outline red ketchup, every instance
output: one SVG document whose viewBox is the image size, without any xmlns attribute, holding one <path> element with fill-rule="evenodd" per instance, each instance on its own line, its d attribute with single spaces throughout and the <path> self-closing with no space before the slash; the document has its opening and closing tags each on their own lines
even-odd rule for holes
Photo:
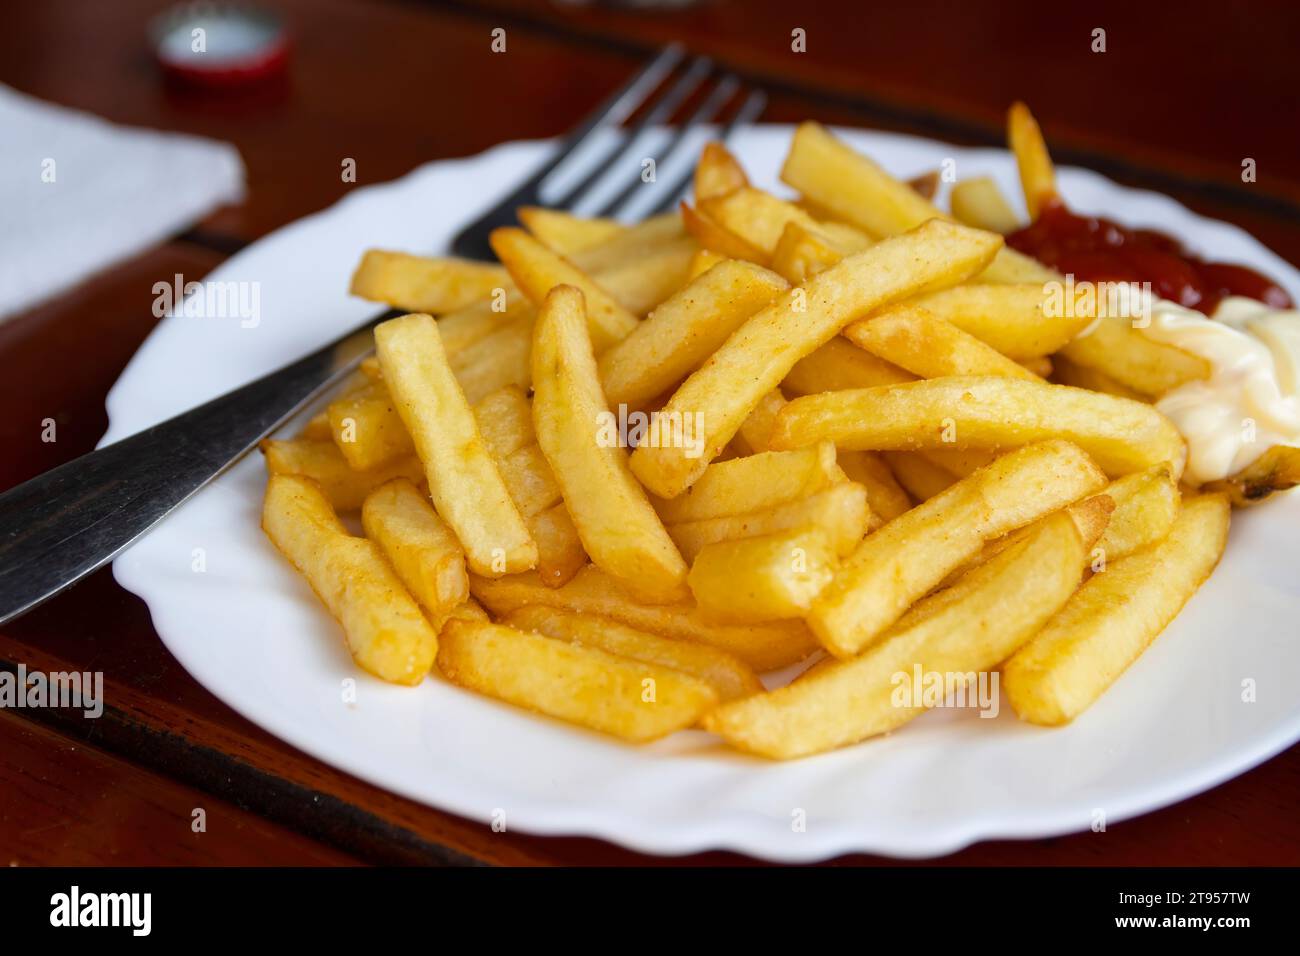
<svg viewBox="0 0 1300 956">
<path fill-rule="evenodd" d="M 1044 204 L 1036 221 L 1006 237 L 1007 245 L 1079 281 L 1150 282 L 1155 296 L 1210 315 L 1225 296 L 1250 297 L 1277 309 L 1292 309 L 1292 301 L 1284 289 L 1267 277 L 1244 266 L 1205 261 L 1185 250 L 1177 240 L 1157 231 L 1128 229 L 1103 218 L 1076 215 L 1057 197 Z"/>
</svg>

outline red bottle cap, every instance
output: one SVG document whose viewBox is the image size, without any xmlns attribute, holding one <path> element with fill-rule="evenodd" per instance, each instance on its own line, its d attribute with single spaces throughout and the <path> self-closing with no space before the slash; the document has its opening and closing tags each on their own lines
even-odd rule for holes
<svg viewBox="0 0 1300 956">
<path fill-rule="evenodd" d="M 183 4 L 159 15 L 149 27 L 156 57 L 167 76 L 189 83 L 213 87 L 229 87 L 259 81 L 283 72 L 287 65 L 289 50 L 287 31 L 281 15 L 260 7 L 242 4 L 200 3 Z"/>
</svg>

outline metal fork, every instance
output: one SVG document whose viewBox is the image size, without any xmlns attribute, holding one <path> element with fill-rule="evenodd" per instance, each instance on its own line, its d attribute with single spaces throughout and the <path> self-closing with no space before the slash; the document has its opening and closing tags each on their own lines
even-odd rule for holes
<svg viewBox="0 0 1300 956">
<path fill-rule="evenodd" d="M 391 309 L 370 319 L 355 331 L 266 376 L 132 436 L 75 459 L 0 495 L 0 625 L 30 610 L 108 562 L 355 367 L 373 348 L 373 326 L 402 313 Z M 461 232 L 451 244 L 457 255 L 490 259 L 487 237 L 494 227 L 512 222 L 516 205 L 544 205 L 569 208 L 584 198 L 602 177 L 599 170 L 551 202 L 543 201 L 543 188 L 551 175 L 564 172 L 578 151 L 645 108 L 619 145 L 605 151 L 603 166 L 632 154 L 652 128 L 664 123 L 695 93 L 716 77 L 712 63 L 695 57 L 675 80 L 672 76 L 685 57 L 680 45 L 665 48 L 567 136 L 558 153 L 484 216 Z M 659 165 L 679 152 L 690 130 L 716 119 L 740 86 L 730 75 L 721 77 L 660 153 Z M 721 132 L 724 139 L 739 125 L 756 119 L 766 103 L 762 93 L 754 91 L 745 96 Z M 656 208 L 672 206 L 686 187 L 689 170 L 660 185 L 666 193 Z M 622 210 L 640 185 L 639 173 L 599 214 L 606 215 Z M 655 98 L 650 95 L 667 82 L 667 89 Z"/>
</svg>

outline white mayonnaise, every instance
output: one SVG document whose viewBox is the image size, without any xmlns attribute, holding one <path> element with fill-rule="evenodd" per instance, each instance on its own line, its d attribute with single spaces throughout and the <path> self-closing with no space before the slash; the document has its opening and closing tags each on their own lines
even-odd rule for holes
<svg viewBox="0 0 1300 956">
<path fill-rule="evenodd" d="M 1225 478 L 1252 463 L 1273 444 L 1300 446 L 1300 310 L 1277 310 L 1250 298 L 1228 297 L 1221 302 L 1212 317 L 1159 299 L 1153 304 L 1149 323 L 1138 329 L 1150 338 L 1204 358 L 1212 367 L 1208 378 L 1179 386 L 1159 398 L 1154 406 L 1172 420 L 1187 441 L 1188 457 L 1184 480 L 1194 485 Z"/>
</svg>

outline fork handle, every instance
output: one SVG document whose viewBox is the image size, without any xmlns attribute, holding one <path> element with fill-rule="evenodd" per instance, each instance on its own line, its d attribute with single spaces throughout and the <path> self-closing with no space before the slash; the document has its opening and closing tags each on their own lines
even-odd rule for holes
<svg viewBox="0 0 1300 956">
<path fill-rule="evenodd" d="M 21 615 L 105 564 L 350 370 L 372 349 L 372 326 L 401 313 L 389 311 L 333 343 L 263 377 L 139 433 L 61 465 L 0 495 L 0 625 Z"/>
</svg>

